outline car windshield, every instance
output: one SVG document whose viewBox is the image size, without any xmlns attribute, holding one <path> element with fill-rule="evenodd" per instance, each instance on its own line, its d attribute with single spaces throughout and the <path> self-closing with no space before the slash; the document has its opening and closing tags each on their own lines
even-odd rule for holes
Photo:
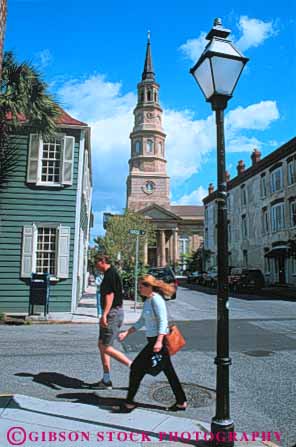
<svg viewBox="0 0 296 447">
<path fill-rule="evenodd" d="M 157 278 L 161 278 L 169 276 L 169 277 L 173 277 L 173 275 L 171 271 L 166 269 L 152 269 L 147 272 Z"/>
</svg>

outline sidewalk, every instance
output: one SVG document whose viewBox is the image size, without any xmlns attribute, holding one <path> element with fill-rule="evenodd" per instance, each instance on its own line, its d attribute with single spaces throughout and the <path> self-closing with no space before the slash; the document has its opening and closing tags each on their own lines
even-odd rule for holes
<svg viewBox="0 0 296 447">
<path fill-rule="evenodd" d="M 99 408 L 95 403 L 88 405 L 76 403 L 49 401 L 22 395 L 0 395 L 0 439 L 1 447 L 9 447 L 13 445 L 41 445 L 47 447 L 55 445 L 62 445 L 66 447 L 75 445 L 96 446 L 100 445 L 113 447 L 137 445 L 139 447 L 153 447 L 164 446 L 179 447 L 187 445 L 193 445 L 201 447 L 209 446 L 211 444 L 202 440 L 210 438 L 210 425 L 203 422 L 141 409 L 137 409 L 128 414 L 112 413 L 111 407 Z M 235 442 L 235 447 L 277 447 L 269 442 L 253 441 L 255 442 Z M 166 436 L 177 431 L 178 441 L 173 439 L 169 442 Z M 197 431 L 200 441 L 195 441 Z M 95 394 L 91 394 L 95 399 Z"/>
</svg>

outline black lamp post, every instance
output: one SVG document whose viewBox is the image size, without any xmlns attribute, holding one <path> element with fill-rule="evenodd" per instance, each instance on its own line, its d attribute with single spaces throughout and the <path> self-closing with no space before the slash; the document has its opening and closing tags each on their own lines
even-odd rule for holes
<svg viewBox="0 0 296 447">
<path fill-rule="evenodd" d="M 227 199 L 225 165 L 224 114 L 224 110 L 227 106 L 227 102 L 231 98 L 244 66 L 248 61 L 227 38 L 231 31 L 222 27 L 221 19 L 215 19 L 213 27 L 206 37 L 209 42 L 201 56 L 190 72 L 194 76 L 206 99 L 211 104 L 216 116 L 217 138 L 217 180 L 218 184 L 217 193 L 218 215 L 217 236 L 217 256 L 218 276 L 217 299 L 217 355 L 214 362 L 217 366 L 216 399 L 216 413 L 212 421 L 211 430 L 215 437 L 215 445 L 230 447 L 234 445 L 233 438 L 230 434 L 234 431 L 234 424 L 230 416 L 229 393 L 229 368 L 231 361 L 229 354 L 229 310 L 228 293 L 228 243 L 227 220 Z"/>
</svg>

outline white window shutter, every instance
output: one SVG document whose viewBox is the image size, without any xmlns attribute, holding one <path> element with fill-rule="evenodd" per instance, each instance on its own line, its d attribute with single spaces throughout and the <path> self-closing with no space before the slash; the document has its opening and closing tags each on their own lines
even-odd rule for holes
<svg viewBox="0 0 296 447">
<path fill-rule="evenodd" d="M 39 134 L 30 134 L 29 149 L 28 157 L 27 172 L 27 182 L 30 183 L 35 183 L 38 181 L 39 163 L 40 156 L 41 138 Z"/>
<path fill-rule="evenodd" d="M 22 255 L 21 272 L 21 278 L 27 278 L 31 277 L 32 272 L 35 271 L 35 260 L 36 256 L 35 256 L 37 236 L 37 230 L 35 224 L 31 225 L 27 225 L 23 227 Z"/>
<path fill-rule="evenodd" d="M 74 154 L 74 150 L 75 138 L 71 136 L 66 136 L 64 139 L 64 145 L 62 157 L 62 179 L 61 183 L 65 185 L 72 185 L 73 181 L 73 174 Z"/>
<path fill-rule="evenodd" d="M 58 229 L 58 248 L 57 271 L 57 277 L 65 279 L 69 277 L 69 268 L 70 246 L 70 227 L 60 225 Z"/>
</svg>

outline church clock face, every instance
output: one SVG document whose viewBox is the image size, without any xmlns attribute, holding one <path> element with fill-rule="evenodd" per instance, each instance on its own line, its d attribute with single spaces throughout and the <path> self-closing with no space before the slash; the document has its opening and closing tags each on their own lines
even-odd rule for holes
<svg viewBox="0 0 296 447">
<path fill-rule="evenodd" d="M 143 189 L 146 194 L 152 194 L 155 190 L 155 186 L 154 182 L 150 181 L 147 181 L 144 186 Z"/>
</svg>

